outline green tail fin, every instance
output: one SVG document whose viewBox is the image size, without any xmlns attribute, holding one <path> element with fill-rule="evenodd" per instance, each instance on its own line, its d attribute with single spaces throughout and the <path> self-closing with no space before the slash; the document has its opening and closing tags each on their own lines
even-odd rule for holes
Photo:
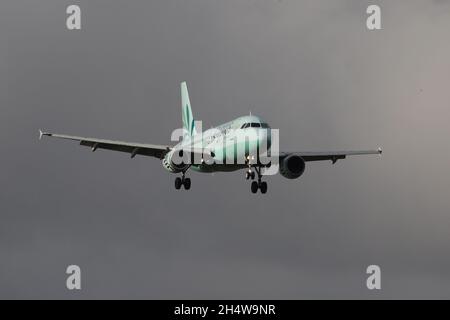
<svg viewBox="0 0 450 320">
<path fill-rule="evenodd" d="M 195 125 L 191 107 L 188 91 L 187 87 L 186 82 L 182 82 L 181 85 L 181 93 L 182 113 L 182 117 L 183 127 L 185 131 L 188 136 L 194 136 L 196 133 Z"/>
</svg>

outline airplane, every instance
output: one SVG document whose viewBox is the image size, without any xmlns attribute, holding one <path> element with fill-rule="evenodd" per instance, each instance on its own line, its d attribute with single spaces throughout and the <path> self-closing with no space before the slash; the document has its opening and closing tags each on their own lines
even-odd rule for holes
<svg viewBox="0 0 450 320">
<path fill-rule="evenodd" d="M 183 185 L 185 190 L 191 189 L 191 179 L 185 176 L 188 170 L 207 173 L 220 172 L 229 172 L 246 169 L 245 175 L 247 180 L 251 179 L 251 192 L 256 194 L 259 189 L 263 195 L 268 191 L 267 182 L 262 180 L 264 170 L 271 167 L 272 162 L 261 162 L 260 149 L 264 144 L 266 154 L 271 152 L 272 146 L 270 130 L 272 130 L 268 124 L 259 117 L 250 114 L 202 132 L 197 132 L 196 122 L 194 120 L 186 82 L 181 82 L 182 121 L 183 125 L 181 141 L 174 145 L 163 145 L 128 142 L 83 137 L 39 131 L 39 140 L 44 136 L 78 141 L 80 145 L 90 147 L 93 152 L 99 149 L 104 149 L 129 153 L 132 159 L 137 155 L 154 157 L 160 159 L 164 168 L 171 173 L 182 174 L 175 179 L 175 187 L 178 191 Z M 279 174 L 288 179 L 297 179 L 305 172 L 306 162 L 330 160 L 333 164 L 340 159 L 344 159 L 348 156 L 359 155 L 381 154 L 383 150 L 379 148 L 375 150 L 335 151 L 325 151 L 317 152 L 311 151 L 277 152 L 272 159 L 276 159 Z M 232 154 L 233 161 L 226 161 L 228 154 Z M 196 156 L 200 160 L 196 162 L 191 159 Z M 244 135 L 246 140 L 241 140 Z M 243 145 L 238 141 L 244 141 Z"/>
</svg>

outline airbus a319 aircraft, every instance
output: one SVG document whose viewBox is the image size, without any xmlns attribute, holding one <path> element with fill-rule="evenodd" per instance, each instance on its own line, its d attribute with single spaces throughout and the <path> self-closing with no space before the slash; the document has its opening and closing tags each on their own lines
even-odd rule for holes
<svg viewBox="0 0 450 320">
<path fill-rule="evenodd" d="M 269 125 L 260 118 L 253 115 L 243 116 L 214 128 L 201 132 L 197 132 L 193 116 L 186 83 L 181 84 L 181 93 L 183 132 L 181 141 L 175 145 L 160 145 L 117 141 L 50 133 L 39 130 L 39 139 L 45 136 L 79 141 L 80 145 L 90 147 L 93 152 L 99 149 L 104 149 L 129 153 L 133 159 L 136 155 L 150 156 L 160 159 L 164 168 L 170 172 L 182 175 L 175 178 L 175 188 L 180 189 L 183 185 L 185 190 L 189 190 L 191 186 L 191 179 L 185 176 L 189 169 L 199 172 L 211 173 L 216 172 L 228 172 L 245 169 L 246 180 L 252 179 L 251 190 L 255 194 L 259 189 L 264 195 L 267 191 L 267 181 L 262 181 L 263 171 L 271 166 L 273 162 L 263 162 L 259 156 L 263 145 L 265 146 L 265 152 L 270 154 L 272 145 Z M 329 160 L 334 164 L 338 160 L 353 155 L 382 154 L 381 147 L 376 150 L 340 151 L 308 152 L 276 152 L 270 156 L 276 157 L 279 173 L 284 177 L 290 179 L 297 179 L 305 172 L 305 162 Z M 201 161 L 190 161 L 196 156 Z M 231 153 L 233 161 L 228 161 Z"/>
</svg>

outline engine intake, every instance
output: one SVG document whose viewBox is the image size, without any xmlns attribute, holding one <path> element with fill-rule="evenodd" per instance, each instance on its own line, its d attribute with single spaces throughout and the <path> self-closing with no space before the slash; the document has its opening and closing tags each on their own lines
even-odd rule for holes
<svg viewBox="0 0 450 320">
<path fill-rule="evenodd" d="M 289 179 L 294 179 L 298 178 L 304 173 L 305 169 L 305 162 L 302 157 L 292 154 L 283 158 L 280 162 L 280 169 L 279 169 L 282 176 Z"/>
<path fill-rule="evenodd" d="M 176 173 L 184 171 L 188 166 L 189 165 L 184 163 L 180 160 L 183 158 L 183 150 L 177 150 L 178 154 L 174 155 L 174 150 L 170 151 L 172 152 L 167 153 L 163 159 L 162 160 L 163 165 L 165 169 L 171 172 Z M 177 162 L 172 160 L 177 159 Z M 175 159 L 174 156 L 178 156 Z"/>
</svg>

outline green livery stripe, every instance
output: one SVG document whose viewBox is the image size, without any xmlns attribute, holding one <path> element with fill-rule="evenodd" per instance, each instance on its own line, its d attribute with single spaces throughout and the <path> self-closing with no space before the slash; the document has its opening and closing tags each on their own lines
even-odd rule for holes
<svg viewBox="0 0 450 320">
<path fill-rule="evenodd" d="M 194 119 L 191 119 L 191 113 L 188 105 L 186 104 L 185 108 L 184 109 L 184 113 L 183 122 L 184 128 L 188 131 L 191 136 L 193 135 L 194 127 Z"/>
</svg>

